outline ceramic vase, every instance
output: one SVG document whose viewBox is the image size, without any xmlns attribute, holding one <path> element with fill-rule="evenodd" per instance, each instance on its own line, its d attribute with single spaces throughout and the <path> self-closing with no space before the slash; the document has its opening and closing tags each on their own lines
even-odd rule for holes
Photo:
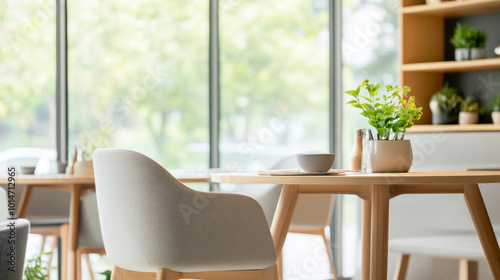
<svg viewBox="0 0 500 280">
<path fill-rule="evenodd" d="M 368 143 L 371 167 L 373 173 L 385 173 L 408 172 L 412 165 L 413 159 L 413 155 L 410 140 L 369 140 Z"/>
<path fill-rule="evenodd" d="M 73 168 L 73 174 L 76 175 L 93 175 L 93 161 L 76 161 Z"/>
<path fill-rule="evenodd" d="M 450 112 L 432 112 L 432 124 L 436 125 L 445 124 L 457 124 L 458 122 L 458 112 L 452 111 Z"/>
<path fill-rule="evenodd" d="M 486 58 L 486 49 L 484 48 L 458 48 L 456 49 L 455 50 L 455 60 L 458 61 L 471 60 L 482 59 Z"/>
<path fill-rule="evenodd" d="M 500 111 L 493 111 L 491 114 L 492 119 L 494 124 L 496 125 L 500 125 Z"/>
<path fill-rule="evenodd" d="M 460 112 L 459 115 L 459 123 L 460 125 L 464 125 L 477 124 L 479 119 L 479 113 L 473 112 Z"/>
</svg>

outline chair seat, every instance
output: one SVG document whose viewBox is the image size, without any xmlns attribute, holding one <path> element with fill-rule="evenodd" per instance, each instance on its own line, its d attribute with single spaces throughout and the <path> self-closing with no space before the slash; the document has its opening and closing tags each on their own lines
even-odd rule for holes
<svg viewBox="0 0 500 280">
<path fill-rule="evenodd" d="M 415 254 L 428 256 L 449 258 L 483 260 L 485 257 L 478 236 L 475 234 L 457 234 L 453 235 L 430 236 L 422 237 L 414 237 L 393 239 L 389 241 L 389 250 L 411 255 Z M 497 241 L 500 237 L 500 235 L 497 235 Z"/>
</svg>

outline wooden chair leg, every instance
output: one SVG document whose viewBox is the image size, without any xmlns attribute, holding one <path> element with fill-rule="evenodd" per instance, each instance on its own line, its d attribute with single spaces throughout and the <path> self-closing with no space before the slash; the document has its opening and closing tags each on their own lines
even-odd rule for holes
<svg viewBox="0 0 500 280">
<path fill-rule="evenodd" d="M 39 255 L 42 255 L 44 253 L 44 249 L 46 240 L 46 236 L 45 234 L 41 234 L 42 238 L 40 250 Z"/>
<path fill-rule="evenodd" d="M 396 266 L 396 269 L 393 280 L 405 280 L 409 261 L 410 255 L 406 254 L 402 254 L 399 258 L 398 262 Z"/>
<path fill-rule="evenodd" d="M 61 279 L 65 280 L 66 278 L 67 280 L 67 269 L 66 271 L 67 265 L 67 256 L 68 244 L 69 228 L 69 224 L 65 224 L 59 227 L 60 231 L 61 245 L 62 258 Z"/>
<path fill-rule="evenodd" d="M 114 264 L 112 271 L 111 280 L 153 280 L 158 279 L 157 277 L 158 273 L 151 273 L 132 271 L 124 269 L 121 268 L 115 265 Z M 173 279 L 180 279 L 178 278 L 170 278 Z M 180 278 L 180 273 L 179 276 Z"/>
<path fill-rule="evenodd" d="M 323 238 L 325 245 L 326 251 L 329 259 L 330 265 L 330 269 L 334 280 L 338 279 L 336 273 L 336 272 L 333 261 L 333 257 L 330 245 L 330 242 L 326 235 L 324 230 L 320 232 L 320 234 Z"/>
<path fill-rule="evenodd" d="M 273 266 L 266 269 L 262 270 L 262 280 L 277 280 L 279 279 L 278 272 L 278 264 L 273 265 Z"/>
<path fill-rule="evenodd" d="M 90 260 L 89 255 L 88 253 L 86 253 L 82 254 L 82 255 L 85 260 L 87 264 L 90 275 L 91 280 L 95 280 L 94 274 Z"/>
<path fill-rule="evenodd" d="M 181 273 L 177 272 L 167 269 L 158 269 L 157 273 L 156 280 L 176 280 L 180 279 L 181 275 Z"/>
<path fill-rule="evenodd" d="M 283 262 L 283 254 L 282 254 L 280 255 L 279 255 L 277 259 L 278 273 L 279 280 L 283 280 L 284 279 Z"/>
<path fill-rule="evenodd" d="M 477 261 L 474 261 L 466 259 L 460 259 L 459 262 L 459 275 L 458 280 L 477 280 L 478 278 L 478 265 Z"/>
</svg>

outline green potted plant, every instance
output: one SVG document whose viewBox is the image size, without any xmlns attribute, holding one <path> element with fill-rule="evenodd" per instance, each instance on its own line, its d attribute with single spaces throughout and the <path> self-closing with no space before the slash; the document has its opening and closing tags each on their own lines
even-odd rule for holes
<svg viewBox="0 0 500 280">
<path fill-rule="evenodd" d="M 457 89 L 451 87 L 446 83 L 440 90 L 433 94 L 429 106 L 432 113 L 432 123 L 436 125 L 443 124 L 457 124 L 458 122 L 459 106 L 463 99 L 458 93 Z"/>
<path fill-rule="evenodd" d="M 361 115 L 367 118 L 370 125 L 375 128 L 377 135 L 377 140 L 372 140 L 368 141 L 368 146 L 372 172 L 406 172 L 410 169 L 413 158 L 410 140 L 403 140 L 407 128 L 412 128 L 414 120 L 420 119 L 422 114 L 422 107 L 415 106 L 415 97 L 411 96 L 405 99 L 410 90 L 406 85 L 402 88 L 387 85 L 385 94 L 380 92 L 380 82 L 377 85 L 369 84 L 369 80 L 365 79 L 355 90 L 346 91 L 346 94 L 351 95 L 354 99 L 346 103 L 362 110 Z"/>
<path fill-rule="evenodd" d="M 109 131 L 106 129 L 102 129 L 91 134 L 82 141 L 75 144 L 75 149 L 72 164 L 67 167 L 66 174 L 85 175 L 93 175 L 93 163 L 92 159 L 93 153 L 96 149 L 100 148 L 104 148 L 109 146 Z"/>
<path fill-rule="evenodd" d="M 500 94 L 498 94 L 491 99 L 488 105 L 488 109 L 492 110 L 491 116 L 494 124 L 496 125 L 500 125 Z"/>
<path fill-rule="evenodd" d="M 473 28 L 468 24 L 463 25 L 458 22 L 455 30 L 454 34 L 450 41 L 455 48 L 455 60 L 459 61 L 466 60 L 482 59 L 486 57 L 485 42 L 487 37 L 485 32 L 477 28 Z"/>
<path fill-rule="evenodd" d="M 460 104 L 459 123 L 460 125 L 477 124 L 479 119 L 479 114 L 485 113 L 484 112 L 484 108 L 479 106 L 479 105 L 472 97 L 468 97 Z"/>
</svg>

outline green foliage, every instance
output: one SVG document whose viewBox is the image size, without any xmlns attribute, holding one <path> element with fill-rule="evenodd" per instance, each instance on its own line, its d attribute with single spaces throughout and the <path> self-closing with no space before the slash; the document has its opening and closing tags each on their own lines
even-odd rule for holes
<svg viewBox="0 0 500 280">
<path fill-rule="evenodd" d="M 94 151 L 99 148 L 104 148 L 109 147 L 109 139 L 110 127 L 104 127 L 99 130 L 89 134 L 80 144 L 79 142 L 78 148 L 79 156 L 81 160 L 92 160 L 93 154 Z"/>
<path fill-rule="evenodd" d="M 463 100 L 463 99 L 458 93 L 457 89 L 451 87 L 446 83 L 442 88 L 431 97 L 430 107 L 433 112 L 450 112 L 454 110 Z"/>
<path fill-rule="evenodd" d="M 500 94 L 499 94 L 495 96 L 490 100 L 490 101 L 488 105 L 488 109 L 492 110 L 493 111 L 500 111 Z"/>
<path fill-rule="evenodd" d="M 24 279 L 27 280 L 43 280 L 48 279 L 47 264 L 41 259 L 44 254 L 40 255 L 40 256 L 29 259 L 26 260 L 26 262 L 24 272 Z"/>
<path fill-rule="evenodd" d="M 111 270 L 107 270 L 105 271 L 100 273 L 100 274 L 105 276 L 106 278 L 106 280 L 110 280 L 111 278 L 112 271 Z"/>
<path fill-rule="evenodd" d="M 477 28 L 473 28 L 468 24 L 463 25 L 458 22 L 453 36 L 450 41 L 455 48 L 484 48 L 486 39 L 486 32 L 482 31 Z"/>
<path fill-rule="evenodd" d="M 354 97 L 354 99 L 346 103 L 362 110 L 361 115 L 368 118 L 368 123 L 375 128 L 377 132 L 382 139 L 389 139 L 393 132 L 395 140 L 398 133 L 405 133 L 407 128 L 413 127 L 413 120 L 420 120 L 422 113 L 422 107 L 415 106 L 415 96 L 410 96 L 407 101 L 403 98 L 410 92 L 410 87 L 404 86 L 402 90 L 398 86 L 394 87 L 390 85 L 386 86 L 387 93 L 381 96 L 379 95 L 380 87 L 380 82 L 377 85 L 369 84 L 369 80 L 366 79 L 354 90 L 344 92 Z M 366 91 L 360 92 L 363 87 Z M 368 95 L 364 94 L 367 91 Z"/>
<path fill-rule="evenodd" d="M 474 100 L 472 97 L 467 97 L 461 104 L 460 106 L 460 110 L 463 112 L 476 112 L 480 114 L 483 114 L 484 112 L 484 108 L 479 106 L 480 105 L 476 102 Z"/>
</svg>

